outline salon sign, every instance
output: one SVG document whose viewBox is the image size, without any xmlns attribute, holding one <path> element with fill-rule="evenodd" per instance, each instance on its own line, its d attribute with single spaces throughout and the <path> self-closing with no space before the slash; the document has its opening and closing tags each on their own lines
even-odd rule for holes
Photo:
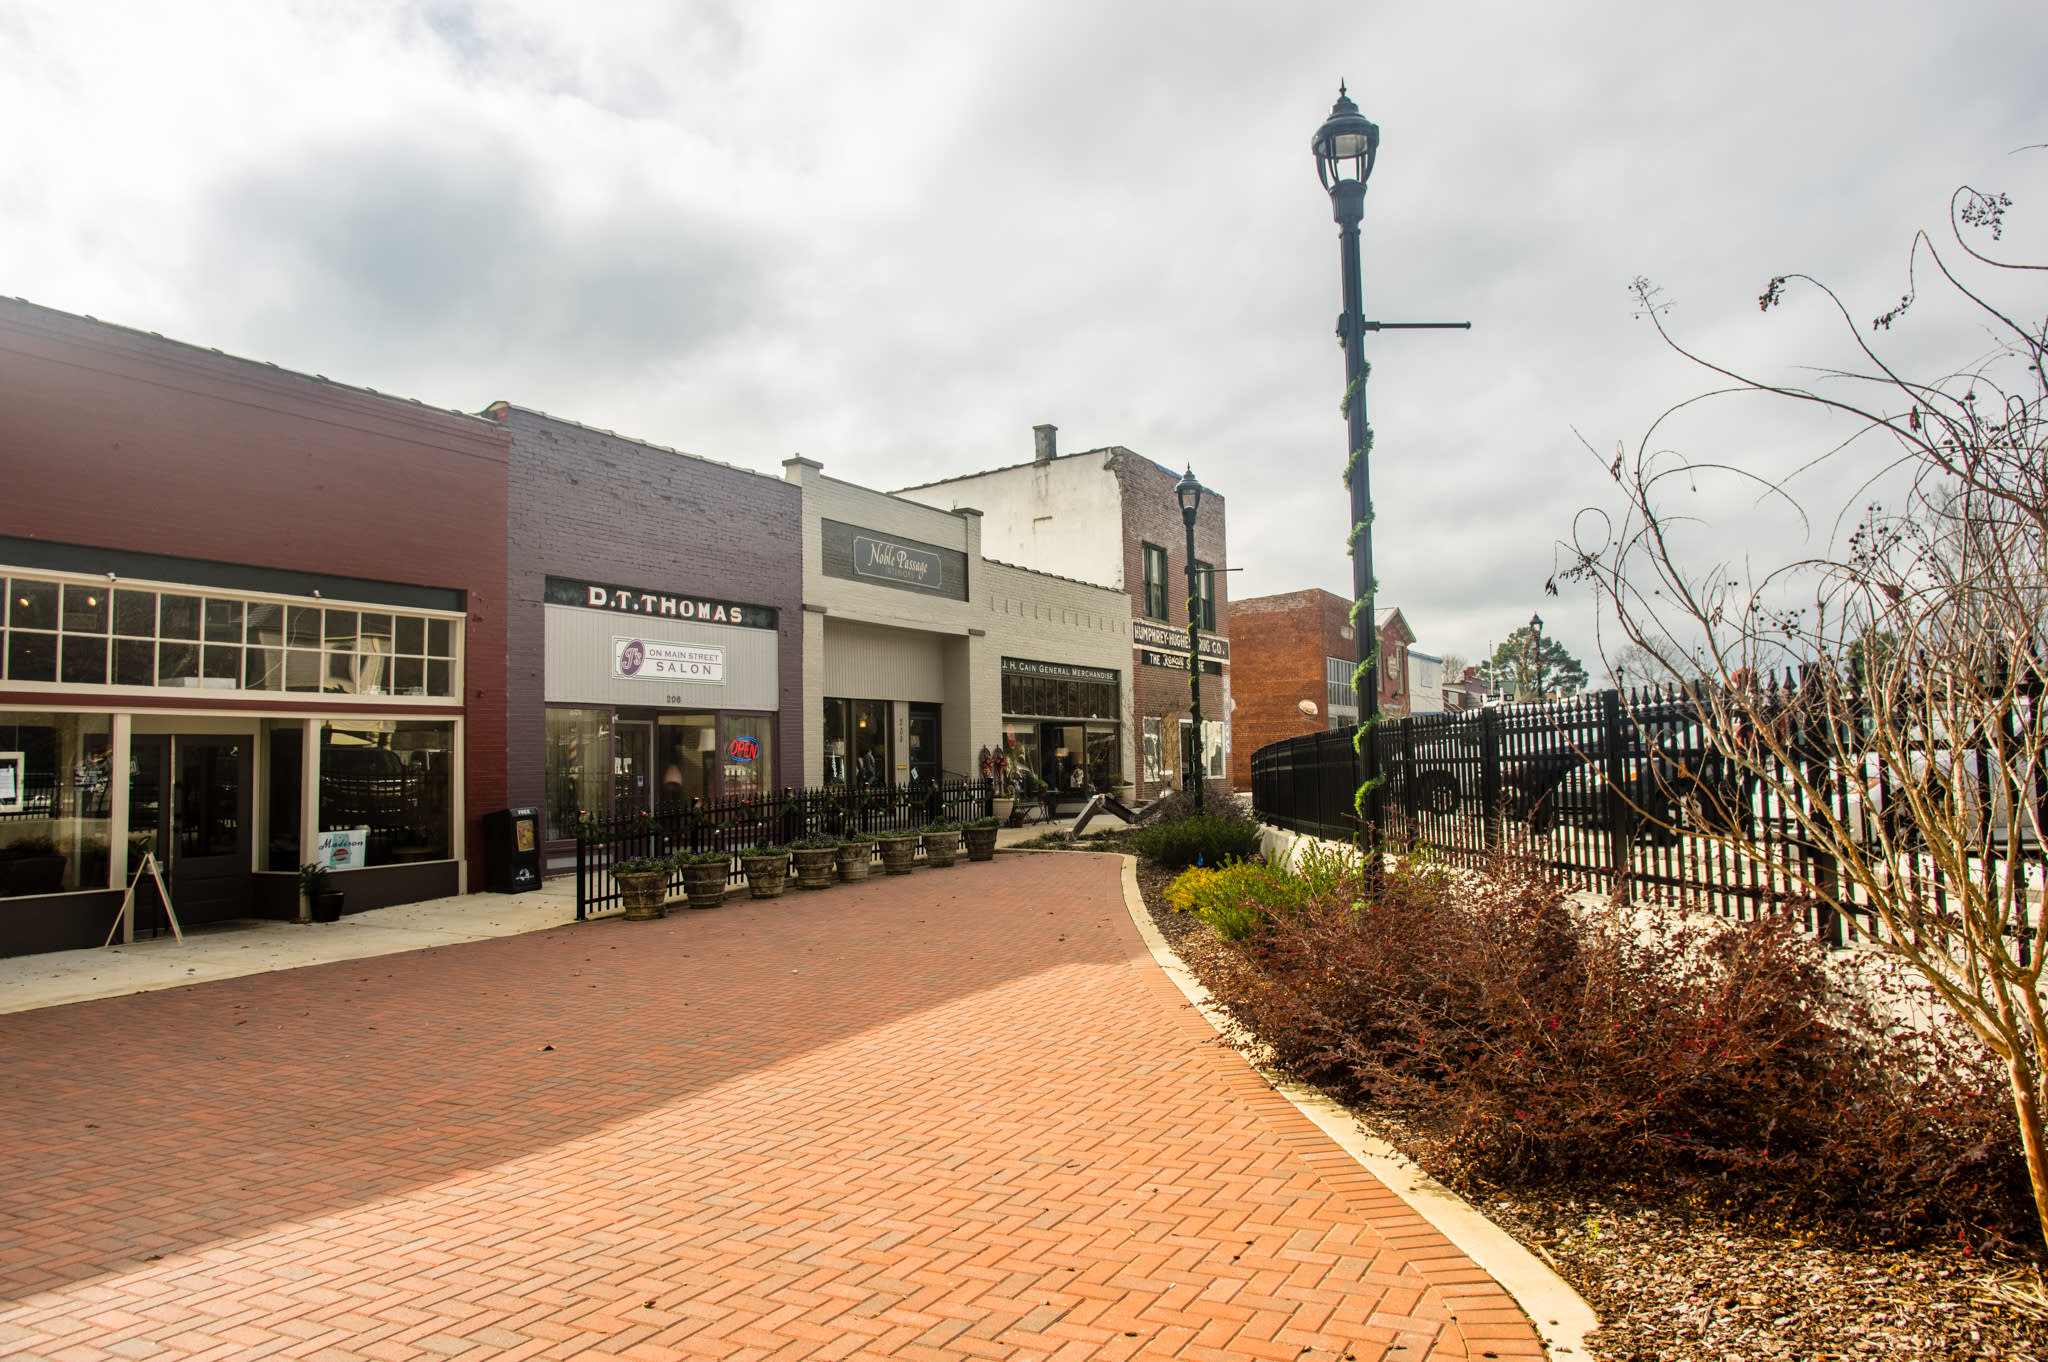
<svg viewBox="0 0 2048 1362">
<path fill-rule="evenodd" d="M 725 651 L 718 647 L 614 636 L 611 641 L 612 675 L 619 679 L 722 683 L 724 679 Z"/>
</svg>

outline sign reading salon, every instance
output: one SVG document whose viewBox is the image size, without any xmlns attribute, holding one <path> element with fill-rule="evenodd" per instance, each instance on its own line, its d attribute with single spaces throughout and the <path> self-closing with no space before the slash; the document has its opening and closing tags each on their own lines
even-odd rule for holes
<svg viewBox="0 0 2048 1362">
<path fill-rule="evenodd" d="M 614 635 L 611 641 L 612 675 L 620 679 L 697 682 L 723 682 L 725 671 L 725 649 L 716 647 L 673 643 Z"/>
</svg>

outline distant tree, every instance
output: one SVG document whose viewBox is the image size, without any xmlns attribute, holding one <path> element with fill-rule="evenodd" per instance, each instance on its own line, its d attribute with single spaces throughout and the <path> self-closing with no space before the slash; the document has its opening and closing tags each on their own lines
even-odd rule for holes
<svg viewBox="0 0 2048 1362">
<path fill-rule="evenodd" d="M 1588 679 L 1585 667 L 1554 638 L 1542 635 L 1538 651 L 1538 637 L 1530 627 L 1525 625 L 1512 632 L 1480 670 L 1480 676 L 1494 689 L 1512 688 L 1518 696 L 1574 694 L 1585 688 Z"/>
<path fill-rule="evenodd" d="M 1463 654 L 1456 652 L 1446 652 L 1442 658 L 1442 674 L 1444 685 L 1452 685 L 1462 679 L 1465 669 L 1472 665 Z"/>
<path fill-rule="evenodd" d="M 1672 669 L 1648 648 L 1633 642 L 1628 642 L 1613 650 L 1606 660 L 1610 676 L 1618 688 L 1639 687 L 1666 680 Z"/>
</svg>

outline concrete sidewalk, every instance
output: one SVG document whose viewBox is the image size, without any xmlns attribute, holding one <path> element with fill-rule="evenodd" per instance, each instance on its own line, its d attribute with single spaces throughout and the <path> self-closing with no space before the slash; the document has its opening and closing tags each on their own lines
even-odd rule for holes
<svg viewBox="0 0 2048 1362">
<path fill-rule="evenodd" d="M 170 935 L 105 948 L 67 951 L 0 959 L 0 1014 L 334 962 L 521 934 L 574 921 L 575 896 L 573 876 L 547 881 L 540 890 L 517 895 L 475 894 L 437 899 L 350 915 L 331 925 L 242 920 L 187 929 L 183 944 Z"/>
</svg>

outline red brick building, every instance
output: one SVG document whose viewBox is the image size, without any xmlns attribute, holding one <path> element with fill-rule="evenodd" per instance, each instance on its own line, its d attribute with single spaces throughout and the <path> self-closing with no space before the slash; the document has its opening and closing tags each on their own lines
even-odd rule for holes
<svg viewBox="0 0 2048 1362">
<path fill-rule="evenodd" d="M 1311 731 L 1342 728 L 1358 723 L 1359 709 L 1352 684 L 1358 646 L 1348 619 L 1352 601 L 1319 588 L 1241 600 L 1233 604 L 1234 677 L 1230 771 L 1234 787 L 1247 790 L 1251 783 L 1251 756 L 1258 748 Z M 1381 641 L 1380 708 L 1384 715 L 1409 713 L 1407 650 L 1416 638 L 1397 607 L 1378 610 Z"/>
<path fill-rule="evenodd" d="M 328 861 L 350 911 L 450 894 L 481 883 L 479 815 L 505 803 L 506 429 L 494 423 L 12 300 L 0 303 L 0 575 L 7 587 L 0 627 L 0 955 L 99 944 L 145 851 L 164 862 L 181 920 L 298 915 L 300 865 Z"/>
</svg>

